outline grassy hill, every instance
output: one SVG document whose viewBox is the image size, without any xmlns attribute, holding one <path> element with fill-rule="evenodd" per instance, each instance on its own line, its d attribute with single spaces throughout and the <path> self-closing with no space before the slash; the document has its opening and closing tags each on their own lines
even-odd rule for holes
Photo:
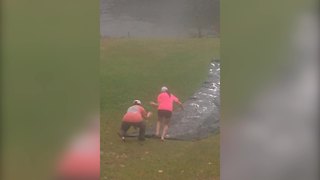
<svg viewBox="0 0 320 180">
<path fill-rule="evenodd" d="M 138 142 L 136 138 L 128 139 L 126 143 L 121 142 L 120 138 L 116 134 L 120 126 L 121 118 L 134 99 L 140 99 L 145 104 L 145 108 L 153 111 L 155 115 L 157 112 L 148 105 L 148 101 L 155 100 L 161 86 L 168 86 L 171 91 L 181 99 L 181 101 L 185 101 L 200 85 L 206 76 L 208 69 L 208 64 L 213 57 L 219 57 L 219 39 L 210 38 L 206 39 L 103 39 L 101 42 L 100 82 L 101 82 L 101 127 L 101 179 L 176 179 L 219 179 L 219 134 L 204 140 L 192 142 L 176 141 L 165 141 L 163 143 L 156 139 L 148 139 L 144 142 Z M 148 126 L 156 122 L 156 116 L 152 117 L 148 122 Z"/>
</svg>

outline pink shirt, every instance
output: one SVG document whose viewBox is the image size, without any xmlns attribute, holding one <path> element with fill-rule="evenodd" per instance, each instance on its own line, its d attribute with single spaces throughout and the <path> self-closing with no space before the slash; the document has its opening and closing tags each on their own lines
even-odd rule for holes
<svg viewBox="0 0 320 180">
<path fill-rule="evenodd" d="M 163 92 L 159 94 L 157 100 L 159 105 L 158 106 L 158 110 L 164 110 L 173 111 L 173 102 L 179 102 L 179 100 L 176 96 L 175 97 L 172 93 L 170 97 L 168 94 L 169 93 Z"/>
<path fill-rule="evenodd" d="M 144 119 L 143 117 L 146 113 L 145 109 L 141 106 L 137 105 L 134 105 L 129 108 L 128 108 L 127 112 L 123 117 L 123 121 L 128 122 L 140 122 Z"/>
</svg>

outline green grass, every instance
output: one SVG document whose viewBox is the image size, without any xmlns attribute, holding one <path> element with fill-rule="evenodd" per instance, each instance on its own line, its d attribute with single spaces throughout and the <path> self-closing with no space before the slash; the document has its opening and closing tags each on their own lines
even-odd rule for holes
<svg viewBox="0 0 320 180">
<path fill-rule="evenodd" d="M 210 39 L 105 39 L 101 41 L 101 60 L 100 64 L 101 84 L 101 173 L 101 179 L 162 179 L 219 179 L 219 135 L 215 135 L 203 140 L 194 142 L 178 141 L 167 141 L 163 143 L 156 139 L 148 139 L 142 143 L 138 142 L 135 138 L 128 139 L 126 143 L 122 143 L 116 133 L 119 128 L 123 114 L 130 105 L 134 99 L 139 99 L 146 104 L 146 109 L 151 110 L 156 113 L 154 109 L 147 105 L 148 101 L 155 100 L 161 86 L 165 85 L 184 102 L 199 86 L 207 75 L 208 65 L 210 61 L 213 57 L 219 57 L 219 39 Z M 157 121 L 154 115 L 148 122 L 148 127 Z M 160 170 L 164 171 L 162 173 L 158 172 Z"/>
</svg>

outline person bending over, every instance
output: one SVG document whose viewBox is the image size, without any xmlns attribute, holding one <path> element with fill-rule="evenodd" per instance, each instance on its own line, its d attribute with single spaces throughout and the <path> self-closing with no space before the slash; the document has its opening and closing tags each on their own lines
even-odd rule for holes
<svg viewBox="0 0 320 180">
<path fill-rule="evenodd" d="M 139 100 L 134 100 L 132 106 L 128 108 L 128 109 L 125 115 L 123 116 L 120 131 L 120 135 L 122 140 L 125 141 L 125 139 L 126 133 L 131 126 L 136 127 L 134 128 L 139 128 L 139 134 L 138 139 L 142 141 L 145 140 L 145 136 L 146 124 L 144 120 L 145 119 L 150 117 L 151 116 L 151 112 L 146 112 L 146 111 L 142 105 L 141 101 Z"/>
</svg>

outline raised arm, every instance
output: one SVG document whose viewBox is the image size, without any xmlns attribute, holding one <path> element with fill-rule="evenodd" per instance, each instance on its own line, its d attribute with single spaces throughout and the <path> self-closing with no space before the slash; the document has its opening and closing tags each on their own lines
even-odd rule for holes
<svg viewBox="0 0 320 180">
<path fill-rule="evenodd" d="M 150 117 L 152 113 L 148 111 L 146 111 L 143 107 L 141 110 L 141 114 L 144 119 L 146 119 Z"/>
<path fill-rule="evenodd" d="M 158 104 L 152 101 L 150 101 L 150 105 L 156 108 L 158 107 Z"/>
</svg>

